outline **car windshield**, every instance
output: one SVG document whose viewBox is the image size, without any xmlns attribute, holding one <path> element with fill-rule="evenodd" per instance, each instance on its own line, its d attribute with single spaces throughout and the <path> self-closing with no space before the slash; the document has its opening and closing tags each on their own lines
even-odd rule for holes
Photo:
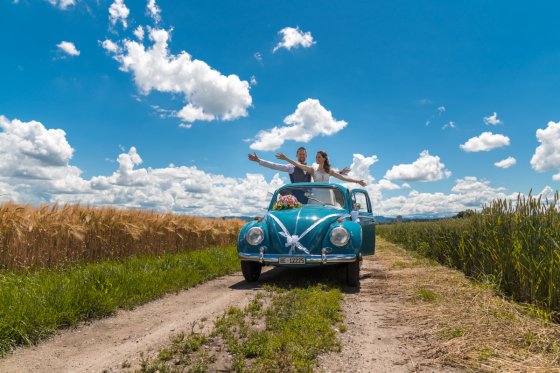
<svg viewBox="0 0 560 373">
<path fill-rule="evenodd" d="M 276 202 L 283 196 L 290 195 L 294 196 L 302 205 L 312 205 L 329 206 L 337 208 L 344 208 L 345 202 L 343 193 L 339 188 L 325 186 L 323 187 L 301 186 L 291 186 L 280 189 L 276 196 Z"/>
</svg>

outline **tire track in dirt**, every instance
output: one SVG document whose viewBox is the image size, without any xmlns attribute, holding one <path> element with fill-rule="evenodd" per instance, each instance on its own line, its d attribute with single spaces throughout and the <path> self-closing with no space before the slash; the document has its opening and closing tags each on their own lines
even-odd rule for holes
<svg viewBox="0 0 560 373">
<path fill-rule="evenodd" d="M 96 372 L 120 370 L 122 363 L 126 361 L 137 367 L 141 352 L 153 351 L 169 343 L 169 338 L 181 331 L 189 330 L 192 323 L 204 318 L 212 320 L 230 306 L 242 307 L 249 303 L 260 284 L 265 283 L 276 275 L 279 270 L 274 269 L 263 273 L 257 287 L 247 284 L 240 273 L 215 279 L 187 290 L 168 295 L 129 311 L 118 311 L 115 316 L 89 322 L 75 328 L 61 331 L 51 338 L 42 342 L 36 346 L 19 348 L 0 360 L 0 372 Z"/>
<path fill-rule="evenodd" d="M 379 251 L 372 257 L 365 257 L 360 270 L 360 289 L 353 291 L 346 288 L 343 305 L 346 316 L 345 321 L 347 331 L 338 335 L 342 345 L 342 353 L 328 353 L 319 357 L 319 372 L 389 372 L 393 373 L 406 372 L 462 372 L 462 370 L 450 367 L 427 365 L 419 353 L 426 345 L 426 341 L 413 337 L 412 329 L 401 320 L 400 311 L 406 304 L 406 300 L 399 288 L 399 278 L 393 275 L 390 262 L 383 251 Z"/>
</svg>

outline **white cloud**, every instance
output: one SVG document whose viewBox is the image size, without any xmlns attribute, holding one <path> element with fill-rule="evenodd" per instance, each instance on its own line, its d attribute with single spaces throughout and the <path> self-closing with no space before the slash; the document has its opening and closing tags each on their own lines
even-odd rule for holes
<svg viewBox="0 0 560 373">
<path fill-rule="evenodd" d="M 124 0 L 115 0 L 112 4 L 109 9 L 109 19 L 112 26 L 116 26 L 116 23 L 120 21 L 124 29 L 126 29 L 128 25 L 127 23 L 127 19 L 130 13 L 129 8 L 125 5 Z"/>
<path fill-rule="evenodd" d="M 257 85 L 258 83 L 256 77 L 253 75 L 252 74 L 250 81 L 251 86 Z"/>
<path fill-rule="evenodd" d="M 455 129 L 456 127 L 456 125 L 454 121 L 451 121 L 447 123 L 442 126 L 442 130 L 444 130 L 448 128 Z"/>
<path fill-rule="evenodd" d="M 261 53 L 260 52 L 256 52 L 254 53 L 254 57 L 258 62 L 262 62 L 263 58 Z"/>
<path fill-rule="evenodd" d="M 65 53 L 71 56 L 76 56 L 80 55 L 80 52 L 72 42 L 64 41 L 63 41 L 58 44 L 57 43 L 57 47 Z"/>
<path fill-rule="evenodd" d="M 355 179 L 360 180 L 364 180 L 367 184 L 371 184 L 374 180 L 369 171 L 369 167 L 378 162 L 378 158 L 375 154 L 369 157 L 363 156 L 365 155 L 355 153 L 353 155 L 353 159 L 352 163 L 350 167 L 349 177 Z"/>
<path fill-rule="evenodd" d="M 401 186 L 390 181 L 386 179 L 381 179 L 378 184 L 381 190 L 396 190 L 401 189 Z"/>
<path fill-rule="evenodd" d="M 560 181 L 560 173 L 553 175 L 552 179 L 555 181 Z"/>
<path fill-rule="evenodd" d="M 493 114 L 489 116 L 483 118 L 484 123 L 487 125 L 498 125 L 503 123 L 502 121 L 497 118 L 497 113 L 495 112 L 493 112 Z"/>
<path fill-rule="evenodd" d="M 517 162 L 515 158 L 510 156 L 510 157 L 507 158 L 498 162 L 494 163 L 495 166 L 501 168 L 508 168 L 516 164 Z"/>
<path fill-rule="evenodd" d="M 480 136 L 471 138 L 464 144 L 459 145 L 461 149 L 467 152 L 472 152 L 489 151 L 493 149 L 501 147 L 510 145 L 510 139 L 506 136 L 499 134 L 494 134 L 491 132 L 483 132 Z"/>
<path fill-rule="evenodd" d="M 426 182 L 431 181 L 435 181 L 450 177 L 451 173 L 449 170 L 445 169 L 445 165 L 440 161 L 440 157 L 430 155 L 428 150 L 425 150 L 420 153 L 420 157 L 411 164 L 404 164 L 396 165 L 386 172 L 384 178 L 390 180 L 419 181 Z"/>
<path fill-rule="evenodd" d="M 273 191 L 284 183 L 277 174 L 269 182 L 260 174 L 247 174 L 242 179 L 207 173 L 195 167 L 177 166 L 172 165 L 162 168 L 141 168 L 143 161 L 134 146 L 117 157 L 118 168 L 111 176 L 95 176 L 87 181 L 80 176 L 81 171 L 70 163 L 74 150 L 67 141 L 65 132 L 59 129 L 48 129 L 37 121 L 23 122 L 16 119 L 10 120 L 0 115 L 0 200 L 10 200 L 20 203 L 48 203 L 53 202 L 90 204 L 95 206 L 108 205 L 121 207 L 140 208 L 210 216 L 262 214 L 262 207 L 267 206 L 269 198 L 266 192 Z"/>
<path fill-rule="evenodd" d="M 48 0 L 50 4 L 64 10 L 68 9 L 69 7 L 75 5 L 76 1 L 77 0 Z"/>
<path fill-rule="evenodd" d="M 496 199 L 501 198 L 506 198 L 515 199 L 517 195 L 506 195 L 503 188 L 495 188 L 491 186 L 489 181 L 484 180 L 480 180 L 475 177 L 469 176 L 456 180 L 455 184 L 448 195 L 440 192 L 432 193 L 423 193 L 413 190 L 407 195 L 395 197 L 380 201 L 378 209 L 374 214 L 381 214 L 390 216 L 403 215 L 413 215 L 417 214 L 432 215 L 450 213 L 454 213 L 468 209 L 480 209 L 483 204 L 487 204 Z"/>
<path fill-rule="evenodd" d="M 144 29 L 140 24 L 133 32 L 136 37 L 139 41 L 143 41 L 144 39 Z"/>
<path fill-rule="evenodd" d="M 285 27 L 277 33 L 282 34 L 282 40 L 277 44 L 273 50 L 275 53 L 278 49 L 283 48 L 289 50 L 300 47 L 307 48 L 311 46 L 316 43 L 313 39 L 313 37 L 310 32 L 302 32 L 298 27 L 294 28 L 290 27 Z"/>
<path fill-rule="evenodd" d="M 557 123 L 550 121 L 545 129 L 537 129 L 536 134 L 537 140 L 541 143 L 535 150 L 535 152 L 531 159 L 531 165 L 534 170 L 541 172 L 556 169 L 560 169 L 560 122 Z M 553 180 L 557 181 L 560 180 L 560 174 L 558 174 L 553 176 Z"/>
<path fill-rule="evenodd" d="M 438 108 L 438 112 L 441 114 L 445 112 L 446 110 L 445 106 L 439 106 Z"/>
<path fill-rule="evenodd" d="M 81 170 L 68 164 L 74 151 L 65 138 L 65 132 L 60 129 L 47 129 L 38 121 L 23 122 L 17 119 L 9 120 L 5 116 L 0 116 L 0 185 L 4 189 L 2 193 L 12 197 L 18 196 L 18 201 L 25 202 L 46 202 L 44 195 L 52 190 L 57 190 L 61 193 L 70 193 L 83 188 L 84 183 L 80 176 Z"/>
<path fill-rule="evenodd" d="M 115 43 L 112 41 L 108 39 L 102 42 L 101 41 L 101 46 L 107 51 L 113 53 L 119 53 L 121 52 L 121 48 Z"/>
<path fill-rule="evenodd" d="M 120 70 L 133 73 L 136 85 L 143 94 L 147 95 L 152 90 L 171 93 L 182 93 L 187 101 L 184 107 L 176 113 L 177 117 L 186 122 L 193 122 L 198 120 L 209 121 L 218 119 L 223 120 L 232 120 L 249 115 L 246 110 L 252 105 L 252 98 L 249 92 L 249 82 L 240 80 L 235 74 L 226 76 L 213 69 L 203 61 L 194 59 L 185 51 L 177 55 L 170 54 L 168 44 L 170 37 L 168 31 L 160 29 L 150 29 L 149 38 L 154 44 L 147 49 L 142 43 L 130 40 L 124 40 L 124 47 L 121 52 L 116 52 L 114 58 L 121 63 Z"/>
<path fill-rule="evenodd" d="M 148 14 L 151 16 L 155 23 L 156 24 L 158 24 L 161 20 L 161 10 L 157 5 L 155 0 L 148 0 L 147 7 Z"/>
<path fill-rule="evenodd" d="M 286 126 L 280 127 L 274 127 L 270 130 L 266 131 L 261 131 L 256 135 L 256 139 L 250 146 L 251 149 L 258 150 L 275 150 L 281 147 L 284 142 L 288 140 L 303 142 L 308 142 L 315 137 L 320 135 L 325 136 L 329 136 L 340 131 L 347 125 L 346 121 L 334 119 L 332 113 L 323 107 L 318 100 L 310 98 L 300 103 L 299 103 L 295 112 L 287 116 L 284 120 Z"/>
</svg>

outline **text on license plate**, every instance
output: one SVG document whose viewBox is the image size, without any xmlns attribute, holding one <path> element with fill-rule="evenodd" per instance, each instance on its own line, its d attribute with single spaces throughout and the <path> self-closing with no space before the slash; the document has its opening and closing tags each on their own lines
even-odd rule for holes
<svg viewBox="0 0 560 373">
<path fill-rule="evenodd" d="M 279 259 L 279 263 L 282 264 L 305 264 L 305 257 L 280 257 Z"/>
</svg>

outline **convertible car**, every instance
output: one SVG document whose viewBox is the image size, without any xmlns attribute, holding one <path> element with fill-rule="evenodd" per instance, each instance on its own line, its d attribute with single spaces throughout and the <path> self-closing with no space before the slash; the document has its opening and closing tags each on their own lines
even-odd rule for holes
<svg viewBox="0 0 560 373">
<path fill-rule="evenodd" d="M 262 267 L 268 265 L 298 268 L 315 266 L 336 265 L 345 266 L 347 283 L 351 286 L 359 286 L 359 270 L 363 256 L 375 254 L 375 223 L 368 193 L 362 189 L 348 189 L 338 184 L 324 183 L 295 183 L 283 186 L 274 193 L 266 214 L 246 224 L 239 233 L 237 246 L 243 275 L 247 282 L 253 282 L 259 279 Z"/>
</svg>

